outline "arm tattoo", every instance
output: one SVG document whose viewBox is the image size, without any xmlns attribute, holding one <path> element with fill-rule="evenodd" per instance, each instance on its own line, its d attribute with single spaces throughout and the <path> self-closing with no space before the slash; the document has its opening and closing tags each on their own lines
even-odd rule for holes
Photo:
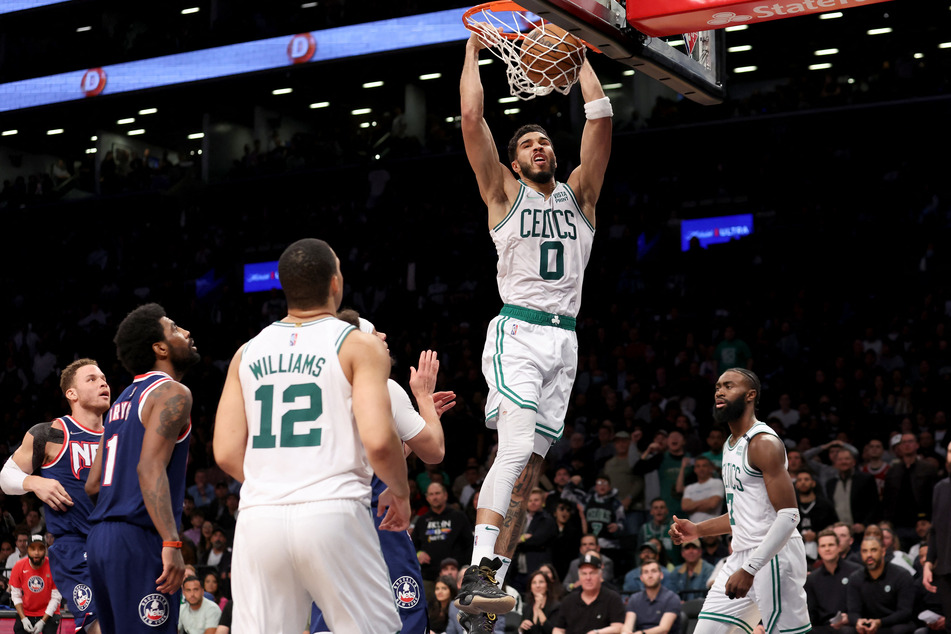
<svg viewBox="0 0 951 634">
<path fill-rule="evenodd" d="M 34 425 L 28 433 L 33 436 L 33 448 L 32 463 L 33 469 L 32 473 L 36 473 L 46 461 L 46 443 L 61 444 L 66 440 L 62 429 L 53 428 L 51 421 Z"/>
<path fill-rule="evenodd" d="M 177 439 L 183 428 L 186 426 L 190 416 L 191 399 L 184 395 L 177 395 L 169 397 L 163 404 L 161 412 L 159 414 L 159 425 L 156 431 L 162 437 L 168 439 Z"/>
<path fill-rule="evenodd" d="M 142 487 L 143 500 L 160 534 L 164 536 L 177 536 L 177 523 L 174 518 L 167 474 L 162 470 L 151 487 Z"/>
</svg>

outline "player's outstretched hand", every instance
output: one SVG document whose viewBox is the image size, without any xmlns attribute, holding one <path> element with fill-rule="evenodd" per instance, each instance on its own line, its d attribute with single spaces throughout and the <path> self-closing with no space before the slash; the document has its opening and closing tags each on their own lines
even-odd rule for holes
<svg viewBox="0 0 951 634">
<path fill-rule="evenodd" d="M 472 32 L 469 39 L 468 44 L 475 47 L 475 50 L 480 50 L 491 47 L 493 41 L 497 41 L 504 29 L 501 27 L 493 27 L 487 23 L 483 22 L 476 22 L 472 25 L 482 31 L 482 33 Z"/>
<path fill-rule="evenodd" d="M 172 594 L 181 588 L 185 573 L 185 566 L 180 548 L 167 547 L 163 547 L 162 552 L 163 571 L 160 577 L 156 579 L 157 591 L 166 594 Z"/>
<path fill-rule="evenodd" d="M 31 480 L 30 487 L 31 491 L 42 501 L 58 511 L 66 511 L 68 507 L 73 506 L 73 502 L 70 495 L 58 481 L 53 479 L 42 477 L 35 477 Z"/>
<path fill-rule="evenodd" d="M 686 519 L 682 519 L 674 515 L 672 525 L 668 532 L 675 545 L 680 545 L 685 542 L 695 539 L 699 539 L 699 534 L 696 524 Z"/>
<path fill-rule="evenodd" d="M 422 396 L 431 396 L 435 390 L 436 380 L 438 375 L 439 363 L 436 352 L 429 350 L 421 352 L 418 365 L 418 369 L 410 367 L 411 374 L 409 382 L 412 392 L 418 399 Z"/>
<path fill-rule="evenodd" d="M 433 399 L 437 415 L 437 416 L 441 417 L 444 412 L 454 407 L 456 403 L 455 400 L 456 394 L 452 391 L 441 391 L 433 394 Z"/>
<path fill-rule="evenodd" d="M 380 495 L 378 499 L 378 516 L 382 516 L 385 511 L 385 516 L 380 525 L 380 529 L 394 532 L 398 532 L 407 530 L 410 524 L 411 510 L 408 496 L 406 497 L 400 497 L 396 495 L 387 487 Z"/>
</svg>

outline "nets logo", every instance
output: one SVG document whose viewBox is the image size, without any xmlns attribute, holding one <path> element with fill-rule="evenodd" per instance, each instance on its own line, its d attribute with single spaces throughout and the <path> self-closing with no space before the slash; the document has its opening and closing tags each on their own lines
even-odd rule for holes
<svg viewBox="0 0 951 634">
<path fill-rule="evenodd" d="M 27 583 L 29 590 L 34 593 L 40 593 L 44 591 L 45 585 L 44 579 L 41 576 L 35 575 L 30 577 Z"/>
<path fill-rule="evenodd" d="M 291 39 L 287 47 L 287 54 L 292 63 L 297 64 L 304 63 L 310 60 L 316 52 L 317 44 L 313 36 L 309 33 L 295 34 Z"/>
<path fill-rule="evenodd" d="M 165 623 L 169 617 L 169 604 L 167 599 L 163 594 L 154 593 L 144 597 L 139 603 L 138 610 L 140 620 L 149 627 L 158 627 Z"/>
<path fill-rule="evenodd" d="M 74 587 L 72 596 L 73 598 L 73 602 L 80 611 L 85 611 L 90 605 L 92 598 L 92 591 L 86 584 L 79 584 Z"/>
<path fill-rule="evenodd" d="M 420 590 L 416 580 L 409 576 L 404 576 L 397 579 L 392 585 L 394 592 L 397 606 L 402 609 L 409 609 L 414 607 L 419 603 L 420 597 Z"/>
<path fill-rule="evenodd" d="M 96 96 L 102 93 L 107 83 L 107 75 L 103 69 L 98 67 L 87 70 L 84 74 L 81 81 L 81 88 L 86 97 Z"/>
</svg>

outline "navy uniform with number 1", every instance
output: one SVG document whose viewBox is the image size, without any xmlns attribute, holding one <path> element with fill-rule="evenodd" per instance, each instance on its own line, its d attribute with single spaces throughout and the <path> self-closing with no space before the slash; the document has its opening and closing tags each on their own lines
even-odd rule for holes
<svg viewBox="0 0 951 634">
<path fill-rule="evenodd" d="M 148 396 L 160 385 L 173 379 L 163 372 L 154 371 L 135 377 L 134 381 L 119 397 L 106 415 L 101 446 L 102 473 L 97 504 L 90 517 L 91 528 L 87 541 L 87 550 L 91 579 L 97 599 L 101 628 L 104 633 L 173 632 L 177 630 L 181 591 L 167 594 L 156 592 L 156 580 L 162 573 L 162 538 L 156 530 L 143 500 L 137 472 L 145 430 L 141 415 Z M 168 478 L 173 517 L 181 517 L 185 490 L 185 475 L 190 424 L 177 440 L 166 470 Z"/>
</svg>

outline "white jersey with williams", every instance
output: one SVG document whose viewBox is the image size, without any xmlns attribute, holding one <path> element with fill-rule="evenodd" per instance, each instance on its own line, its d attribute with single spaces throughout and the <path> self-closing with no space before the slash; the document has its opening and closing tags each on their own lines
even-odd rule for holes
<svg viewBox="0 0 951 634">
<path fill-rule="evenodd" d="M 765 485 L 762 472 L 751 465 L 748 460 L 747 451 L 749 443 L 754 436 L 760 433 L 767 433 L 778 437 L 776 433 L 763 422 L 757 421 L 744 435 L 737 439 L 731 435 L 724 446 L 722 464 L 722 477 L 725 490 L 725 499 L 733 536 L 732 545 L 734 551 L 741 551 L 759 546 L 769 529 L 776 520 L 777 513 L 769 499 Z"/>
<path fill-rule="evenodd" d="M 584 271 L 590 255 L 595 229 L 583 214 L 573 192 L 567 184 L 558 182 L 548 200 L 544 195 L 521 183 L 518 197 L 506 217 L 490 232 L 498 254 L 497 278 L 500 295 L 504 303 L 553 314 L 576 317 L 580 308 Z"/>
<path fill-rule="evenodd" d="M 369 506 L 372 471 L 365 453 L 352 412 L 352 387 L 343 372 L 338 356 L 341 345 L 355 327 L 331 317 L 300 324 L 277 322 L 267 327 L 244 347 L 240 361 L 239 376 L 248 424 L 248 443 L 244 461 L 244 481 L 240 505 L 241 509 L 263 505 L 281 505 L 340 499 L 356 500 Z"/>
</svg>

